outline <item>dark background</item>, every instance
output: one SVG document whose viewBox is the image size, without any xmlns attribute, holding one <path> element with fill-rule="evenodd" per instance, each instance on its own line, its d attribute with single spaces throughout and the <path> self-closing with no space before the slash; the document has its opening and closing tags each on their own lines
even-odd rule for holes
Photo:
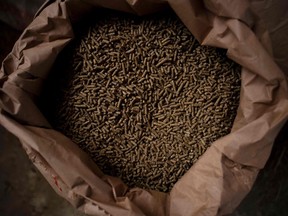
<svg viewBox="0 0 288 216">
<path fill-rule="evenodd" d="M 79 216 L 84 215 L 77 211 L 66 201 L 57 195 L 29 160 L 17 139 L 0 126 L 0 215 L 3 216 L 67 216 Z M 287 123 L 275 142 L 270 158 L 265 167 L 260 173 L 252 190 L 231 216 L 284 216 L 288 215 L 288 156 L 287 152 L 288 136 L 288 125 Z M 32 20 L 33 16 L 44 0 L 0 0 L 0 63 L 4 60 L 5 56 L 9 53 L 22 31 Z"/>
</svg>

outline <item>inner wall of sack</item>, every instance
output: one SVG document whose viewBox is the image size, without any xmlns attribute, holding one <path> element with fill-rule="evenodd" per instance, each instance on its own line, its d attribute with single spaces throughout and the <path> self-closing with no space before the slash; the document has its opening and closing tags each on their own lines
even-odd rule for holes
<svg viewBox="0 0 288 216">
<path fill-rule="evenodd" d="M 239 101 L 240 89 L 240 66 L 225 57 L 225 50 L 201 46 L 184 26 L 172 11 L 165 11 L 142 18 L 108 10 L 97 10 L 94 16 L 89 16 L 78 25 L 74 26 L 76 39 L 64 49 L 57 59 L 46 83 L 39 101 L 39 106 L 54 128 L 60 131 L 70 138 L 89 154 L 104 173 L 119 177 L 129 186 L 147 188 L 165 192 L 170 191 L 173 186 L 198 159 L 215 140 L 229 133 L 235 117 Z M 117 27 L 119 34 L 113 31 L 113 22 L 119 22 L 118 17 L 123 21 Z M 129 31 L 130 26 L 134 26 L 133 30 Z M 122 30 L 128 38 L 123 36 Z M 101 57 L 106 60 L 100 62 Z M 105 30 L 100 32 L 100 27 Z"/>
</svg>

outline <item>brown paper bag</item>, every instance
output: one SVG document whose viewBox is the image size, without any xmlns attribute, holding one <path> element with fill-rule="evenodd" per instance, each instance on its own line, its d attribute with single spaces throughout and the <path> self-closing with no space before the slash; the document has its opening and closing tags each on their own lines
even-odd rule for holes
<svg viewBox="0 0 288 216">
<path fill-rule="evenodd" d="M 39 11 L 33 21 L 24 31 L 11 52 L 4 61 L 0 73 L 0 123 L 19 138 L 28 155 L 57 193 L 69 201 L 72 205 L 90 215 L 113 215 L 117 216 L 138 215 L 173 216 L 224 215 L 232 212 L 250 190 L 260 169 L 264 166 L 268 158 L 275 138 L 288 117 L 288 93 L 286 76 L 274 60 L 274 58 L 284 71 L 287 67 L 283 61 L 283 54 L 277 50 L 283 47 L 287 47 L 287 43 L 276 43 L 277 39 L 284 40 L 285 36 L 277 35 L 288 30 L 282 26 L 271 27 L 274 18 L 279 20 L 278 11 L 274 10 L 272 0 L 263 2 L 255 1 L 204 0 L 110 0 L 58 1 L 47 1 Z M 176 184 L 169 194 L 137 188 L 128 188 L 120 179 L 103 174 L 94 162 L 69 139 L 53 129 L 34 103 L 57 55 L 73 37 L 72 24 L 95 6 L 109 8 L 139 14 L 152 13 L 163 7 L 171 7 L 193 34 L 202 44 L 226 48 L 231 59 L 242 65 L 242 81 L 240 103 L 236 119 L 230 134 L 214 142 L 211 146 L 197 162 Z M 282 24 L 288 23 L 288 17 L 280 19 Z"/>
</svg>

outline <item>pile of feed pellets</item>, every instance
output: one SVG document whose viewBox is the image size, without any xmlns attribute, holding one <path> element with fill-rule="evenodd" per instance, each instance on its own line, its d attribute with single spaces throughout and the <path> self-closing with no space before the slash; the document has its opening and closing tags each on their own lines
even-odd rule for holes
<svg viewBox="0 0 288 216">
<path fill-rule="evenodd" d="M 86 151 L 105 174 L 120 177 L 129 187 L 138 187 L 160 191 L 169 192 L 173 186 L 198 159 L 214 141 L 230 133 L 239 103 L 240 87 L 240 66 L 227 58 L 224 50 L 206 46 L 201 46 L 176 15 L 171 13 L 158 16 L 136 17 L 132 15 L 117 13 L 109 13 L 96 20 L 83 37 L 77 39 L 77 44 L 74 48 L 73 57 L 65 64 L 70 76 L 65 87 L 59 88 L 56 110 L 51 121 L 53 126 L 75 142 L 81 148 Z"/>
</svg>

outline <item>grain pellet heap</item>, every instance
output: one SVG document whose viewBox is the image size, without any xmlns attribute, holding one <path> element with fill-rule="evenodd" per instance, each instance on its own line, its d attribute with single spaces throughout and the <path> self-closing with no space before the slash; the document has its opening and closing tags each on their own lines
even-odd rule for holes
<svg viewBox="0 0 288 216">
<path fill-rule="evenodd" d="M 286 10 L 283 16 L 271 6 L 280 2 L 265 1 L 165 0 L 63 0 L 47 1 L 21 36 L 3 63 L 0 73 L 0 123 L 18 138 L 30 158 L 57 193 L 69 201 L 72 205 L 90 215 L 137 216 L 203 216 L 227 215 L 232 212 L 251 189 L 259 171 L 265 165 L 276 137 L 288 117 L 288 88 L 285 74 L 282 55 L 287 43 L 281 43 L 279 32 L 287 23 Z M 89 11 L 96 16 L 88 23 L 81 20 Z M 158 12 L 170 8 L 180 17 L 164 14 Z M 106 8 L 128 13 L 123 14 L 113 11 L 113 15 L 107 15 Z M 88 28 L 77 32 L 79 25 Z M 274 10 L 268 17 L 269 8 Z"/>
<path fill-rule="evenodd" d="M 55 95 L 60 95 L 62 87 L 62 97 L 58 99 L 58 105 L 54 106 L 56 115 L 49 118 L 54 126 L 70 138 L 89 154 L 104 173 L 119 177 L 129 186 L 169 192 L 178 180 L 205 151 L 211 143 L 230 132 L 235 117 L 239 102 L 240 86 L 240 67 L 225 56 L 225 51 L 210 47 L 201 46 L 173 12 L 168 11 L 156 16 L 140 17 L 107 11 L 89 29 L 76 43 L 74 54 L 71 59 L 58 63 L 73 66 L 66 71 L 67 75 L 72 74 L 64 89 L 62 83 L 53 94 L 54 102 L 49 101 L 44 94 L 41 98 L 48 102 L 49 111 L 54 107 L 50 104 L 56 104 Z"/>
</svg>

